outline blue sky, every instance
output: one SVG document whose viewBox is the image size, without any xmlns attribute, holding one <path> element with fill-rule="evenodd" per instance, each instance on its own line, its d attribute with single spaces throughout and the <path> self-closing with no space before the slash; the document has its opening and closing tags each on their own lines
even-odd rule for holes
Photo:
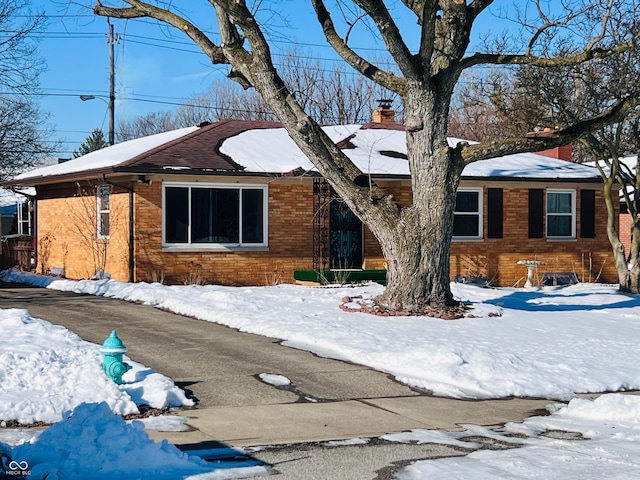
<svg viewBox="0 0 640 480">
<path fill-rule="evenodd" d="M 94 16 L 89 8 L 70 5 L 64 0 L 32 0 L 33 8 L 43 8 L 49 17 L 49 24 L 40 44 L 40 52 L 47 64 L 47 71 L 41 76 L 41 107 L 51 115 L 49 122 L 54 129 L 54 138 L 64 140 L 59 157 L 71 157 L 72 153 L 94 128 L 99 127 L 107 134 L 108 127 L 107 106 L 109 87 L 109 47 L 107 41 L 107 18 Z M 225 78 L 227 66 L 213 66 L 204 54 L 181 33 L 147 19 L 129 20 L 113 19 L 114 32 L 121 37 L 115 48 L 116 82 L 116 131 L 119 120 L 128 119 L 153 111 L 172 110 L 194 94 L 206 91 L 213 81 Z M 286 51 L 291 43 L 299 43 L 315 57 L 325 59 L 334 57 L 331 50 L 324 44 L 321 30 L 308 3 L 298 0 L 283 0 L 271 3 L 279 12 L 268 21 L 276 35 L 273 52 Z M 207 32 L 216 31 L 211 8 L 208 2 L 191 0 L 181 11 Z M 353 38 L 353 45 L 383 51 L 383 44 L 372 43 L 370 37 Z M 96 99 L 84 102 L 78 97 L 83 94 L 99 96 L 105 100 Z M 404 30 L 415 30 L 415 20 L 402 23 Z M 489 22 L 482 25 L 485 29 L 496 22 L 495 16 L 487 15 Z"/>
</svg>

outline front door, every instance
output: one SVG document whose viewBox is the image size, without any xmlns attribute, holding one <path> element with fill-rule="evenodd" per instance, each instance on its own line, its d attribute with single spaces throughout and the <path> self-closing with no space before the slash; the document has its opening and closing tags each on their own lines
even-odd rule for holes
<svg viewBox="0 0 640 480">
<path fill-rule="evenodd" d="M 361 269 L 363 262 L 363 229 L 362 222 L 358 219 L 344 202 L 339 198 L 334 197 L 330 204 L 330 269 Z"/>
</svg>

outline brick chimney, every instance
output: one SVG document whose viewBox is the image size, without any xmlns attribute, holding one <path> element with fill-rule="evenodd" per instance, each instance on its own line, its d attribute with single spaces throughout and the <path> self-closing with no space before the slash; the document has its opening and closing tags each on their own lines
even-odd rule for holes
<svg viewBox="0 0 640 480">
<path fill-rule="evenodd" d="M 373 113 L 373 123 L 395 123 L 395 111 L 391 108 L 392 100 L 388 99 L 379 99 L 377 109 Z"/>
<path fill-rule="evenodd" d="M 573 161 L 572 151 L 573 153 L 572 144 L 562 146 L 553 148 L 537 152 L 535 153 L 545 156 L 562 160 L 569 161 Z M 547 136 L 549 135 L 556 130 L 552 129 L 554 128 L 545 127 L 538 131 L 532 132 L 527 134 L 526 137 Z"/>
</svg>

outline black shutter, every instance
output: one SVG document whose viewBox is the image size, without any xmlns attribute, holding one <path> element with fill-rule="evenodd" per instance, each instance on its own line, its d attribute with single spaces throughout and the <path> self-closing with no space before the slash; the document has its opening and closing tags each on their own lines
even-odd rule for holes
<svg viewBox="0 0 640 480">
<path fill-rule="evenodd" d="M 580 218 L 581 222 L 580 233 L 581 238 L 595 238 L 596 234 L 595 229 L 595 190 L 581 190 L 580 213 Z"/>
<path fill-rule="evenodd" d="M 528 225 L 529 238 L 544 238 L 544 189 L 529 189 L 529 227 Z"/>
<path fill-rule="evenodd" d="M 487 223 L 488 227 L 487 238 L 503 238 L 503 189 L 499 188 L 488 188 Z"/>
</svg>

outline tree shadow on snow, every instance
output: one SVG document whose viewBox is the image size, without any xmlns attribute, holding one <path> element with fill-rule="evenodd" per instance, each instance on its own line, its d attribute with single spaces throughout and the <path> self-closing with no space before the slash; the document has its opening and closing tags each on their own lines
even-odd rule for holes
<svg viewBox="0 0 640 480">
<path fill-rule="evenodd" d="M 550 289 L 544 287 L 537 290 L 529 290 L 515 291 L 503 297 L 487 300 L 482 303 L 494 305 L 509 309 L 536 312 L 596 311 L 601 310 L 629 308 L 640 307 L 640 295 L 636 295 L 617 292 L 613 293 L 601 292 L 583 292 L 569 293 L 563 292 L 563 287 L 554 287 Z M 606 301 L 610 299 L 610 303 L 601 303 Z"/>
</svg>

